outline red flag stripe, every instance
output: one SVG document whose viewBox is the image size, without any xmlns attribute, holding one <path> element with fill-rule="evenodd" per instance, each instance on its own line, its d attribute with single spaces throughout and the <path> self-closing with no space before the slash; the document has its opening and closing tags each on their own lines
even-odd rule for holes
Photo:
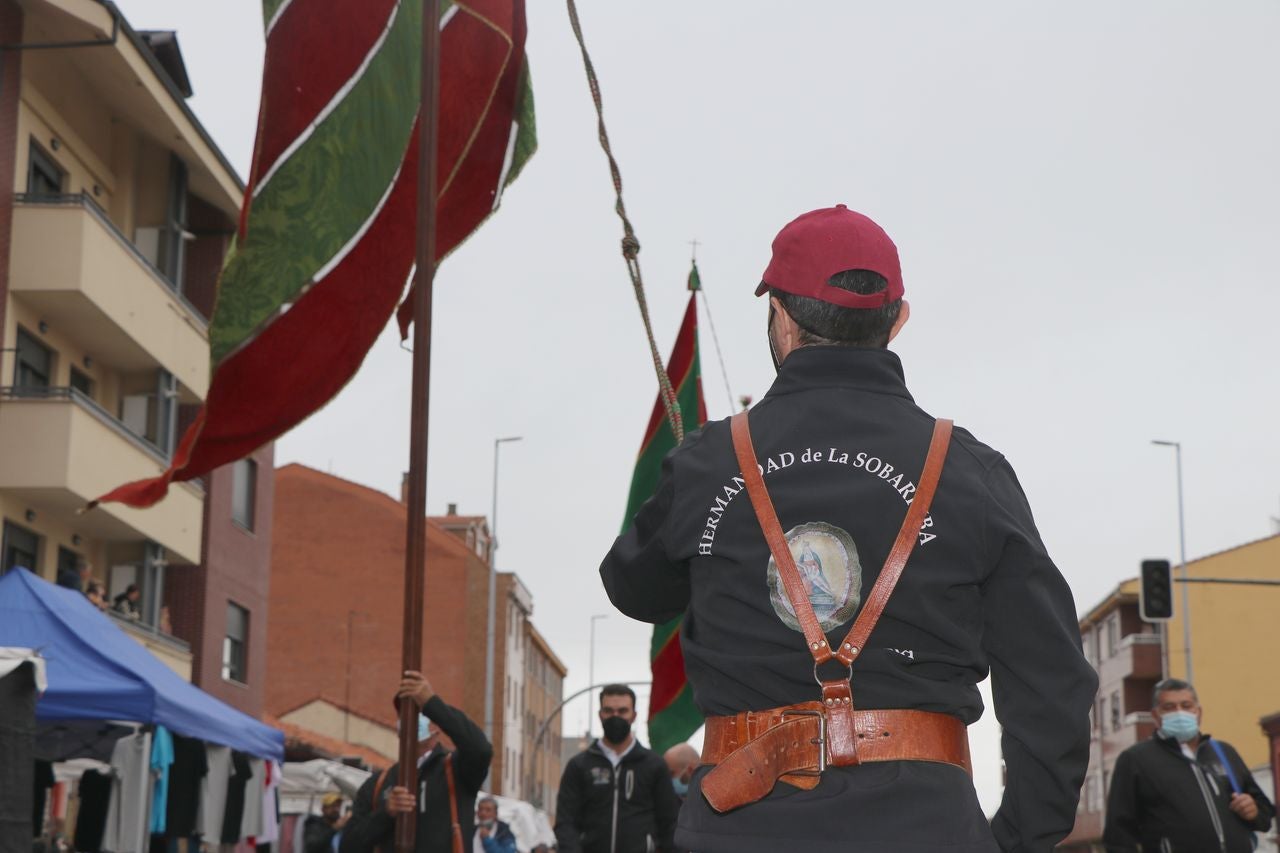
<svg viewBox="0 0 1280 853">
<path fill-rule="evenodd" d="M 696 294 L 692 292 L 677 337 L 676 344 L 668 363 L 667 370 L 673 388 L 678 392 L 690 374 L 696 349 L 696 327 L 697 323 Z M 646 428 L 638 456 L 645 453 L 666 416 L 666 410 L 659 395 L 655 403 L 649 422 Z M 698 400 L 698 425 L 704 423 L 707 418 L 704 399 L 699 389 Z"/>
<path fill-rule="evenodd" d="M 348 88 L 356 82 L 380 47 L 399 9 L 400 0 L 364 0 L 358 5 L 346 0 L 308 0 L 304 14 L 284 15 L 269 37 L 263 78 L 262 109 L 271 109 L 275 120 L 260 129 L 258 150 L 251 181 L 255 195 L 294 150 L 304 143 L 318 123 L 341 102 Z"/>
<path fill-rule="evenodd" d="M 670 636 L 659 652 L 651 661 L 652 681 L 648 716 L 652 717 L 664 710 L 676 699 L 687 684 L 679 628 Z"/>
<path fill-rule="evenodd" d="M 462 117 L 456 121 L 441 124 L 439 131 L 439 208 L 450 207 L 451 215 L 437 218 L 436 239 L 441 258 L 458 245 L 492 212 L 512 133 L 511 119 L 520 90 L 520 76 L 523 70 L 526 23 L 522 5 L 487 0 L 457 4 L 461 12 L 451 25 L 451 37 L 441 48 L 442 68 L 467 68 L 465 56 L 493 53 L 504 43 L 508 53 L 501 67 L 485 81 L 467 80 L 466 87 L 441 88 L 441 111 Z M 412 319 L 413 288 L 401 303 L 398 316 L 402 339 L 407 339 Z M 488 97 L 462 96 L 483 85 Z"/>
</svg>

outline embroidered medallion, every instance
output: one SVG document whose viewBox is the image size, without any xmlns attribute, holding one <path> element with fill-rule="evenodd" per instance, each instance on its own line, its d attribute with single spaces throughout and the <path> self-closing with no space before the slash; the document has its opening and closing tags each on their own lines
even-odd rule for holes
<svg viewBox="0 0 1280 853">
<path fill-rule="evenodd" d="M 798 526 L 787 532 L 786 539 L 821 629 L 827 632 L 848 621 L 857 610 L 861 600 L 862 570 L 856 546 L 852 538 L 845 530 L 823 522 L 810 522 Z M 772 605 L 779 618 L 789 627 L 797 631 L 802 630 L 793 608 L 787 596 L 775 561 L 771 555 L 767 567 L 767 579 Z"/>
</svg>

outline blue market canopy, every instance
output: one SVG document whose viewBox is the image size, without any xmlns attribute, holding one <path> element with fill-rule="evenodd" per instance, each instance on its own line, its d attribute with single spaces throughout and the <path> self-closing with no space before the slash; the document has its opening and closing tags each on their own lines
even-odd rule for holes
<svg viewBox="0 0 1280 853">
<path fill-rule="evenodd" d="M 118 720 L 164 725 L 173 732 L 239 750 L 258 757 L 284 761 L 284 733 L 266 725 L 188 683 L 129 636 L 77 591 L 55 586 L 24 569 L 13 569 L 0 578 L 0 646 L 35 648 L 47 661 L 48 688 L 36 705 L 37 722 Z"/>
</svg>

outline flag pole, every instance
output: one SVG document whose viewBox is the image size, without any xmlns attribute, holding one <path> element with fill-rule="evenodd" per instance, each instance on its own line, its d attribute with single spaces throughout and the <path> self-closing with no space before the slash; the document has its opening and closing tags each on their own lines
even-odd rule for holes
<svg viewBox="0 0 1280 853">
<path fill-rule="evenodd" d="M 409 476 L 402 651 L 403 670 L 422 670 L 422 607 L 424 595 L 426 544 L 426 506 L 432 306 L 435 259 L 435 216 L 437 189 L 437 142 L 440 36 L 439 27 L 439 0 L 423 0 L 421 78 L 419 120 L 417 240 L 414 314 Z M 417 797 L 417 710 L 410 701 L 400 703 L 399 782 Z M 397 816 L 394 847 L 398 853 L 414 853 L 417 809 Z"/>
</svg>

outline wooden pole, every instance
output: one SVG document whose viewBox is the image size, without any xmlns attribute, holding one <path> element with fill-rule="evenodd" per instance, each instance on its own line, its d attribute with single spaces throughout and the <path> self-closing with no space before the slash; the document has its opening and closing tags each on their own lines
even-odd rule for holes
<svg viewBox="0 0 1280 853">
<path fill-rule="evenodd" d="M 422 608 L 424 593 L 426 544 L 426 504 L 433 279 L 435 267 L 435 214 L 437 190 L 437 140 L 440 37 L 439 24 L 439 0 L 423 0 L 421 79 L 419 122 L 417 244 L 414 313 L 409 475 L 402 653 L 403 670 L 422 670 Z M 399 767 L 400 783 L 417 797 L 417 711 L 412 702 L 402 702 L 399 709 L 400 732 Z M 395 837 L 396 853 L 413 853 L 415 847 L 416 809 L 397 817 Z"/>
</svg>

